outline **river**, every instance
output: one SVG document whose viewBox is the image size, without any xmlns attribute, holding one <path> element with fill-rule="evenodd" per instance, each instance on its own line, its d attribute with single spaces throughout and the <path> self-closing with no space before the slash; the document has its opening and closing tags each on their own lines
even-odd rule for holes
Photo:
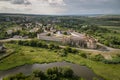
<svg viewBox="0 0 120 80">
<path fill-rule="evenodd" d="M 2 80 L 2 78 L 11 74 L 15 74 L 21 72 L 27 75 L 28 74 L 29 74 L 34 70 L 39 69 L 43 71 L 44 71 L 49 68 L 56 67 L 60 67 L 67 66 L 71 67 L 71 68 L 74 72 L 75 75 L 85 78 L 87 80 L 91 80 L 94 78 L 92 77 L 97 77 L 101 80 L 103 80 L 103 79 L 99 77 L 91 70 L 85 66 L 80 66 L 80 65 L 67 62 L 52 62 L 54 63 L 45 64 L 47 63 L 41 64 L 30 64 L 32 65 L 28 64 L 21 66 L 11 69 L 3 71 L 0 71 L 0 80 Z"/>
</svg>

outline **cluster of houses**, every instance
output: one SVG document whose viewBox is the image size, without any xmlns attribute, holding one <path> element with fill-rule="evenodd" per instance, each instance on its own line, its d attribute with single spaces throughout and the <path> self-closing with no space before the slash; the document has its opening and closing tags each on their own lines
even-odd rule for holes
<svg viewBox="0 0 120 80">
<path fill-rule="evenodd" d="M 36 22 L 37 23 L 32 24 L 34 23 L 25 23 L 26 32 L 27 31 L 33 33 L 37 33 L 37 35 L 36 35 L 38 39 L 43 39 L 41 38 L 45 39 L 46 38 L 50 40 L 56 39 L 57 41 L 61 41 L 65 44 L 69 44 L 69 45 L 78 47 L 87 48 L 96 49 L 97 47 L 96 43 L 98 42 L 93 38 L 89 36 L 87 36 L 83 34 L 78 33 L 72 30 L 67 30 L 67 31 L 55 29 L 57 28 L 53 26 L 54 25 L 48 24 L 46 26 L 40 23 Z M 11 34 L 16 31 L 22 30 L 22 27 L 16 27 L 12 29 L 7 31 L 7 34 Z M 13 38 L 22 39 L 23 37 L 18 35 L 14 35 Z M 49 33 L 50 34 L 49 38 L 47 35 L 40 35 L 43 33 L 47 33 L 45 34 Z M 56 35 L 59 36 L 61 37 L 56 37 Z M 29 37 L 25 37 L 25 39 L 27 38 Z M 85 25 L 84 27 L 86 27 Z"/>
<path fill-rule="evenodd" d="M 22 29 L 22 27 L 15 27 L 12 29 L 10 29 L 5 32 L 9 35 L 15 32 L 23 30 Z"/>
<path fill-rule="evenodd" d="M 15 39 L 25 39 L 29 37 L 27 36 L 23 36 L 25 37 L 15 34 L 16 33 L 14 32 L 21 31 L 22 31 L 22 27 L 15 27 L 6 31 L 7 34 L 12 36 L 11 37 Z M 14 34 L 13 36 L 12 34 Z"/>
<path fill-rule="evenodd" d="M 43 24 L 41 23 L 35 22 L 37 23 L 32 24 L 34 23 L 26 23 L 25 26 L 28 31 L 28 32 L 35 33 L 39 31 L 43 28 Z"/>
<path fill-rule="evenodd" d="M 27 29 L 37 27 L 42 27 L 44 25 L 41 23 L 36 22 L 34 23 L 25 23 L 24 25 Z M 22 24 L 21 23 L 21 25 L 22 25 Z"/>
</svg>

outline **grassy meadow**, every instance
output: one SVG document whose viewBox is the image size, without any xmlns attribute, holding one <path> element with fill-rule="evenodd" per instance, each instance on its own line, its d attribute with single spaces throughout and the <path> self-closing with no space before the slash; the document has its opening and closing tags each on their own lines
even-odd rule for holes
<svg viewBox="0 0 120 80">
<path fill-rule="evenodd" d="M 82 57 L 78 54 L 68 54 L 67 56 L 63 57 L 59 56 L 57 52 L 55 50 L 51 50 L 42 48 L 32 47 L 26 46 L 22 46 L 14 44 L 6 44 L 6 46 L 7 48 L 15 50 L 15 52 L 11 55 L 5 58 L 0 61 L 0 70 L 5 70 L 16 67 L 17 66 L 23 65 L 26 64 L 43 63 L 47 63 L 61 61 L 66 61 L 74 63 L 81 65 L 84 65 L 90 68 L 98 75 L 106 79 L 107 80 L 120 80 L 120 75 L 119 77 L 120 71 L 120 64 L 115 64 L 117 65 L 111 64 L 105 64 L 101 62 L 98 62 L 87 59 Z"/>
</svg>

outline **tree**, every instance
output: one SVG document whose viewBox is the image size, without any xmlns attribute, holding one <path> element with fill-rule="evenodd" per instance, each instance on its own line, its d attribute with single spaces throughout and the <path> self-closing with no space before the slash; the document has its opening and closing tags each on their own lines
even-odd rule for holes
<svg viewBox="0 0 120 80">
<path fill-rule="evenodd" d="M 71 49 L 68 45 L 65 49 L 64 47 L 64 52 L 69 53 L 73 52 L 72 51 L 72 47 Z"/>
<path fill-rule="evenodd" d="M 48 47 L 50 49 L 54 49 L 55 47 L 55 45 L 53 44 L 49 44 Z"/>
<path fill-rule="evenodd" d="M 49 68 L 46 72 L 48 79 L 49 80 L 58 80 L 59 72 L 58 68 L 56 67 L 52 67 L 54 68 Z"/>
<path fill-rule="evenodd" d="M 62 69 L 62 75 L 65 77 L 69 77 L 69 78 L 73 76 L 73 70 L 67 67 L 66 67 Z"/>
<path fill-rule="evenodd" d="M 47 75 L 57 74 L 58 76 L 58 68 L 56 67 L 52 67 L 54 68 L 50 68 L 46 71 Z"/>
<path fill-rule="evenodd" d="M 39 77 L 41 79 L 39 80 L 44 80 L 46 78 L 44 73 L 43 72 L 39 70 L 35 70 L 34 72 L 33 70 L 33 74 L 35 77 Z"/>
<path fill-rule="evenodd" d="M 80 53 L 81 58 L 82 57 L 87 58 L 87 55 L 84 53 Z"/>
<path fill-rule="evenodd" d="M 67 32 L 62 33 L 65 35 L 67 35 Z"/>
</svg>

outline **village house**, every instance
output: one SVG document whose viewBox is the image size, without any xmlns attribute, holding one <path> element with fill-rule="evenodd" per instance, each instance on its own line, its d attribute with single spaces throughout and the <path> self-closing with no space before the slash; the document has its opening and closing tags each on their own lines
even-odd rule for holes
<svg viewBox="0 0 120 80">
<path fill-rule="evenodd" d="M 22 30 L 22 27 L 14 27 L 14 28 L 6 31 L 7 34 L 9 35 L 20 30 Z"/>
<path fill-rule="evenodd" d="M 46 26 L 43 26 L 43 31 L 45 32 L 49 32 L 50 31 L 50 27 Z"/>
<path fill-rule="evenodd" d="M 56 33 L 56 34 L 61 35 L 62 35 L 62 31 L 60 30 L 59 29 Z"/>
<path fill-rule="evenodd" d="M 50 27 L 50 31 L 52 32 L 57 30 L 53 28 L 55 27 Z"/>
<path fill-rule="evenodd" d="M 36 23 L 36 27 L 42 27 L 44 25 L 41 23 L 36 22 L 35 25 Z"/>
<path fill-rule="evenodd" d="M 16 27 L 15 26 L 14 31 L 18 31 L 22 30 L 22 27 Z"/>
<path fill-rule="evenodd" d="M 7 33 L 9 35 L 13 33 L 13 30 L 8 30 Z"/>
<path fill-rule="evenodd" d="M 32 28 L 32 26 L 33 28 L 32 23 L 27 23 L 26 25 L 25 23 L 26 28 Z"/>
<path fill-rule="evenodd" d="M 36 32 L 41 28 L 36 27 L 32 29 L 28 32 Z"/>
<path fill-rule="evenodd" d="M 16 35 L 12 37 L 15 39 L 22 39 L 22 36 Z"/>
<path fill-rule="evenodd" d="M 24 36 L 24 37 L 21 38 L 23 39 L 28 39 L 29 37 L 28 36 Z"/>
</svg>

